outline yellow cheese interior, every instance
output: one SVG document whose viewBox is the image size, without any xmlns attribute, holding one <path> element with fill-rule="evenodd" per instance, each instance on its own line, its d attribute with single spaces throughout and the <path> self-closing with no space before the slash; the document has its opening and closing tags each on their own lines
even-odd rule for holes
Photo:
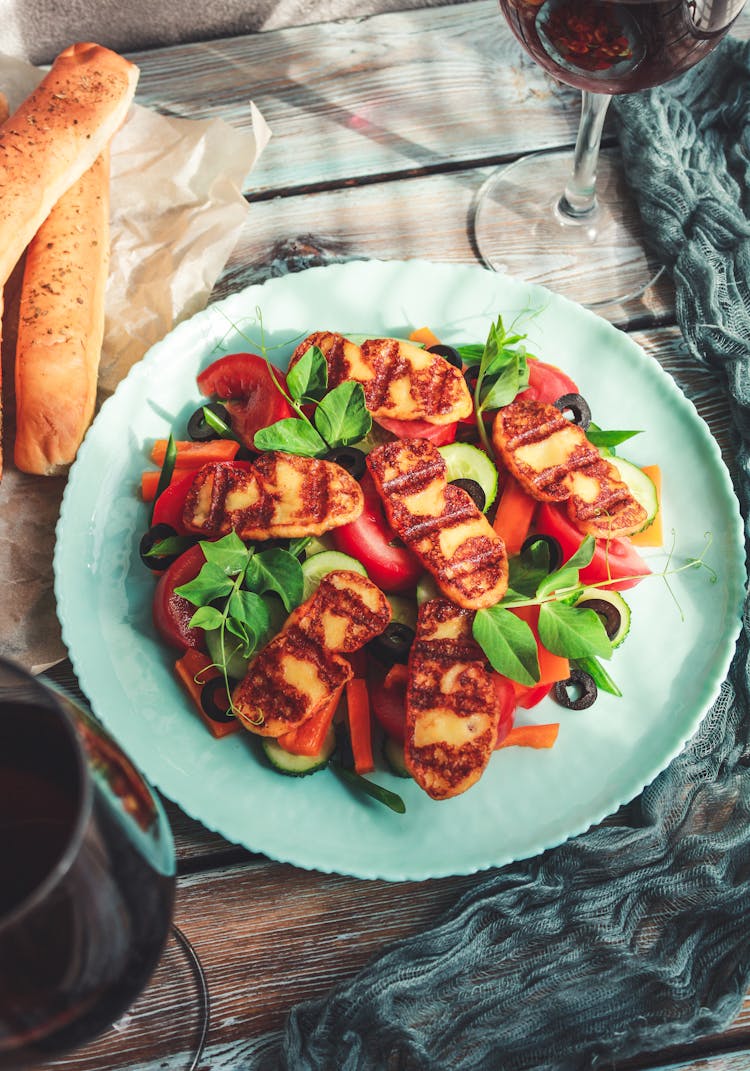
<svg viewBox="0 0 750 1071">
<path fill-rule="evenodd" d="M 413 743 L 416 748 L 424 747 L 434 744 L 443 744 L 457 748 L 471 742 L 487 728 L 486 719 L 480 716 L 461 717 L 451 710 L 444 708 L 436 708 L 423 713 L 417 721 L 414 730 Z"/>
<path fill-rule="evenodd" d="M 330 609 L 326 609 L 321 616 L 321 623 L 324 635 L 324 642 L 326 647 L 330 650 L 338 651 L 343 648 L 346 636 L 348 623 L 348 619 L 342 615 L 333 613 Z"/>
<path fill-rule="evenodd" d="M 314 705 L 323 699 L 328 693 L 326 686 L 319 676 L 316 665 L 304 659 L 299 658 L 289 653 L 284 653 L 280 659 L 280 667 L 284 680 L 300 692 L 308 697 L 311 705 Z"/>
<path fill-rule="evenodd" d="M 584 502 L 589 503 L 596 501 L 602 491 L 600 480 L 587 475 L 583 472 L 579 471 L 575 471 L 569 474 L 566 483 L 571 495 L 574 495 Z"/>
<path fill-rule="evenodd" d="M 274 494 L 276 500 L 272 517 L 271 524 L 288 522 L 297 515 L 303 506 L 304 500 L 302 494 L 305 477 L 304 471 L 287 462 L 283 458 L 279 458 L 276 467 L 274 486 L 266 489 Z"/>
<path fill-rule="evenodd" d="M 575 425 L 571 424 L 566 427 L 554 432 L 542 441 L 518 447 L 514 452 L 517 461 L 540 473 L 546 469 L 565 464 L 570 456 L 581 444 L 581 432 Z"/>
<path fill-rule="evenodd" d="M 209 515 L 214 482 L 212 474 L 202 482 L 198 487 L 198 495 L 193 507 L 191 522 L 196 526 L 199 526 L 205 523 Z"/>
<path fill-rule="evenodd" d="M 445 508 L 444 489 L 446 485 L 444 480 L 437 479 L 432 481 L 422 490 L 413 494 L 402 497 L 402 502 L 406 509 L 414 516 L 426 516 L 439 517 Z"/>
<path fill-rule="evenodd" d="M 370 363 L 366 361 L 359 346 L 353 343 L 346 341 L 344 345 L 344 359 L 348 368 L 348 378 L 361 382 L 366 382 L 374 378 L 374 369 Z"/>
<path fill-rule="evenodd" d="M 233 488 L 226 495 L 224 506 L 227 513 L 248 508 L 254 505 L 260 499 L 260 493 L 256 478 L 250 477 L 247 482 L 243 481 L 240 485 Z"/>
</svg>

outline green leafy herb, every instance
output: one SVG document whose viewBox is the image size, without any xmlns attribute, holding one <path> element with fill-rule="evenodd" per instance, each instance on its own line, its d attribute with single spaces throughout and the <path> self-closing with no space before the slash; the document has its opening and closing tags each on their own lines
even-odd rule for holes
<svg viewBox="0 0 750 1071">
<path fill-rule="evenodd" d="M 572 606 L 560 601 L 541 602 L 538 626 L 540 639 L 544 647 L 554 654 L 573 659 L 595 656 L 611 658 L 612 648 L 602 621 L 593 610 Z"/>
<path fill-rule="evenodd" d="M 480 344 L 468 344 L 455 347 L 463 362 L 467 365 L 472 366 L 480 363 L 484 350 L 484 346 Z"/>
<path fill-rule="evenodd" d="M 222 438 L 228 439 L 241 442 L 238 436 L 234 433 L 229 425 L 208 406 L 202 406 L 203 418 L 206 424 Z"/>
<path fill-rule="evenodd" d="M 607 692 L 617 697 L 621 697 L 622 693 L 618 686 L 598 659 L 592 656 L 574 660 L 574 665 L 578 668 L 589 674 L 599 690 Z"/>
<path fill-rule="evenodd" d="M 298 401 L 316 401 L 321 399 L 328 387 L 328 369 L 324 354 L 317 346 L 310 346 L 302 356 L 290 369 L 286 377 L 287 387 L 292 398 Z"/>
<path fill-rule="evenodd" d="M 474 637 L 483 650 L 493 668 L 499 673 L 524 685 L 531 685 L 537 682 L 540 676 L 537 643 L 528 624 L 509 610 L 500 604 L 477 611 L 472 628 Z"/>
<path fill-rule="evenodd" d="M 526 350 L 522 343 L 525 335 L 506 332 L 501 315 L 493 325 L 492 323 L 479 363 L 474 395 L 474 408 L 477 427 L 482 443 L 489 455 L 494 455 L 483 417 L 485 410 L 497 409 L 512 402 L 517 393 L 528 386 L 528 371 Z"/>
<path fill-rule="evenodd" d="M 151 548 L 143 553 L 145 557 L 149 557 L 158 558 L 182 553 L 186 549 L 194 543 L 193 537 L 183 536 L 170 536 L 153 544 Z"/>
<path fill-rule="evenodd" d="M 341 446 L 348 446 L 362 439 L 370 430 L 372 419 L 366 407 L 363 386 L 358 382 L 350 380 L 343 382 L 323 397 L 315 411 L 314 417 L 316 429 L 331 449 Z"/>
<path fill-rule="evenodd" d="M 595 446 L 607 449 L 611 449 L 615 447 L 637 435 L 643 433 L 638 430 L 603 430 L 596 425 L 591 423 L 586 431 L 586 435 L 589 441 Z"/>
<path fill-rule="evenodd" d="M 279 450 L 298 455 L 312 457 L 323 457 L 328 451 L 330 447 L 307 418 L 292 418 L 283 419 L 259 430 L 254 437 L 254 446 L 260 451 Z"/>
<path fill-rule="evenodd" d="M 149 524 L 153 519 L 153 515 L 156 503 L 161 494 L 169 485 L 174 471 L 177 453 L 176 447 L 173 434 L 170 432 L 166 448 L 164 461 L 162 465 L 156 490 L 149 515 Z"/>
<path fill-rule="evenodd" d="M 273 548 L 255 554 L 248 563 L 246 571 L 246 582 L 253 591 L 260 594 L 270 591 L 279 595 L 288 613 L 302 602 L 303 592 L 303 574 L 299 559 L 292 552 L 277 548 Z"/>
</svg>

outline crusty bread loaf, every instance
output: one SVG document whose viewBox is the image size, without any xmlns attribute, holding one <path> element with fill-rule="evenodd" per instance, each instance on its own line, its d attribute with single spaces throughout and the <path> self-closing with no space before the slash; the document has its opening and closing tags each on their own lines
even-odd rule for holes
<svg viewBox="0 0 750 1071">
<path fill-rule="evenodd" d="M 93 415 L 104 324 L 104 301 L 109 262 L 109 149 L 105 149 L 95 162 L 58 201 L 28 247 L 20 299 L 15 362 L 16 412 L 15 465 L 24 472 L 46 475 L 57 473 L 72 462 Z"/>
<path fill-rule="evenodd" d="M 119 55 L 97 44 L 81 43 L 69 47 L 58 56 L 48 74 L 0 130 L 0 284 L 4 283 L 27 245 L 62 194 L 92 166 L 124 119 L 134 94 L 139 72 L 137 67 Z"/>
</svg>

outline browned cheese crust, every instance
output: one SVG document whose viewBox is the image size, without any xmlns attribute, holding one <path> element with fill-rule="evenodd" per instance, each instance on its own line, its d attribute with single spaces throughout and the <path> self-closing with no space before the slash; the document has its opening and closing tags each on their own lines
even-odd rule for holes
<svg viewBox="0 0 750 1071">
<path fill-rule="evenodd" d="M 494 687 L 483 653 L 472 637 L 473 614 L 443 599 L 432 599 L 423 604 L 419 612 L 415 641 L 410 652 L 406 702 L 405 763 L 418 784 L 434 799 L 446 799 L 464 792 L 478 781 L 486 767 L 496 743 L 498 718 Z"/>
<path fill-rule="evenodd" d="M 472 400 L 461 372 L 440 356 L 408 342 L 392 339 L 371 339 L 359 346 L 332 332 L 313 333 L 298 346 L 291 358 L 290 367 L 312 346 L 317 346 L 323 353 L 327 361 L 329 386 L 334 387 L 347 379 L 362 383 L 367 408 L 373 416 L 402 420 L 424 420 L 437 425 L 450 423 L 468 416 L 472 411 Z"/>
<path fill-rule="evenodd" d="M 367 464 L 383 502 L 385 513 L 393 529 L 435 579 L 443 593 L 460 606 L 471 610 L 496 604 L 507 591 L 508 565 L 504 543 L 466 492 L 448 482 L 445 462 L 435 446 L 423 438 L 393 441 L 377 448 L 368 455 Z"/>
<path fill-rule="evenodd" d="M 27 252 L 20 300 L 15 369 L 17 427 L 15 445 L 15 465 L 23 471 L 48 476 L 71 464 L 94 412 L 98 371 L 104 327 L 104 299 L 109 263 L 109 152 L 106 148 L 87 172 L 61 197 L 40 227 Z"/>
<path fill-rule="evenodd" d="M 236 688 L 232 697 L 239 719 L 247 729 L 259 735 L 278 737 L 302 724 L 352 676 L 351 664 L 341 655 L 355 651 L 384 630 L 392 615 L 387 599 L 371 581 L 357 573 L 343 570 L 326 575 L 313 595 L 290 615 L 283 629 L 253 660 L 244 679 Z"/>
<path fill-rule="evenodd" d="M 65 49 L 57 58 L 47 75 L 0 130 L 0 284 L 7 280 L 16 262 L 56 202 L 94 163 L 124 119 L 133 97 L 139 73 L 137 67 L 119 55 L 96 44 L 80 43 Z"/>
<path fill-rule="evenodd" d="M 321 460 L 273 451 L 260 454 L 248 471 L 229 463 L 211 463 L 199 469 L 186 500 L 183 517 L 186 528 L 207 538 L 216 538 L 234 529 L 243 540 L 260 540 L 318 535 L 357 519 L 362 511 L 364 499 L 359 484 L 339 465 Z"/>
<path fill-rule="evenodd" d="M 614 467 L 602 457 L 579 426 L 572 423 L 555 406 L 527 399 L 518 399 L 497 412 L 493 427 L 493 446 L 506 467 L 530 495 L 542 502 L 566 502 L 569 516 L 580 530 L 597 538 L 613 538 L 630 535 L 643 527 L 647 518 L 646 511 L 634 498 Z"/>
</svg>

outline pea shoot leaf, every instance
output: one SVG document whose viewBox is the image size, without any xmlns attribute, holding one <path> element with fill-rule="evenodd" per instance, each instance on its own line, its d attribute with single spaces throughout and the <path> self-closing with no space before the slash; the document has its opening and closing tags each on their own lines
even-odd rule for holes
<svg viewBox="0 0 750 1071">
<path fill-rule="evenodd" d="M 586 436 L 591 443 L 596 446 L 611 449 L 617 446 L 642 432 L 638 430 L 604 430 L 591 423 L 586 431 Z"/>
<path fill-rule="evenodd" d="M 593 610 L 575 607 L 556 601 L 543 603 L 540 607 L 538 628 L 540 639 L 544 647 L 554 654 L 573 659 L 592 657 L 611 658 L 612 647 L 600 618 Z"/>
<path fill-rule="evenodd" d="M 521 350 L 511 350 L 503 349 L 485 371 L 480 397 L 483 409 L 497 409 L 512 402 L 518 392 L 528 386 L 528 370 L 525 352 Z"/>
<path fill-rule="evenodd" d="M 350 445 L 362 439 L 370 431 L 372 419 L 366 407 L 364 393 L 361 383 L 347 379 L 323 397 L 315 410 L 314 419 L 315 427 L 330 448 Z"/>
<path fill-rule="evenodd" d="M 189 622 L 190 628 L 201 628 L 208 631 L 221 627 L 224 616 L 221 611 L 211 606 L 199 606 Z"/>
<path fill-rule="evenodd" d="M 286 377 L 287 387 L 292 398 L 296 401 L 310 401 L 319 400 L 326 391 L 328 384 L 328 369 L 325 357 L 321 350 L 316 346 L 310 346 L 289 371 Z"/>
<path fill-rule="evenodd" d="M 255 448 L 262 451 L 279 450 L 302 456 L 321 457 L 329 451 L 328 444 L 308 421 L 301 418 L 289 417 L 276 422 L 256 432 L 254 439 Z"/>
<path fill-rule="evenodd" d="M 227 628 L 241 639 L 246 639 L 248 629 L 256 642 L 266 635 L 270 629 L 270 618 L 267 606 L 262 598 L 256 593 L 240 589 L 235 589 L 230 596 L 226 609 L 227 617 Z"/>
<path fill-rule="evenodd" d="M 279 548 L 274 548 L 255 554 L 248 564 L 245 579 L 247 586 L 254 592 L 260 595 L 264 592 L 270 591 L 279 595 L 288 614 L 302 602 L 303 586 L 303 576 L 300 561 L 293 553 Z"/>
<path fill-rule="evenodd" d="M 205 606 L 219 598 L 229 595 L 234 586 L 233 582 L 219 565 L 214 562 L 206 562 L 196 577 L 187 583 L 175 588 L 175 593 L 196 606 Z"/>
<path fill-rule="evenodd" d="M 579 570 L 589 564 L 593 556 L 595 548 L 595 539 L 591 536 L 586 536 L 582 541 L 579 547 L 571 557 L 561 568 L 550 574 L 540 583 L 536 593 L 538 597 L 542 598 L 554 592 L 562 589 L 575 587 L 579 582 Z"/>
<path fill-rule="evenodd" d="M 233 530 L 225 536 L 215 541 L 201 541 L 200 545 L 207 562 L 216 565 L 226 576 L 236 576 L 244 570 L 253 552 L 248 549 L 238 535 Z"/>
<path fill-rule="evenodd" d="M 532 685 L 538 681 L 540 674 L 536 640 L 528 624 L 509 610 L 497 605 L 476 612 L 473 628 L 474 638 L 483 650 L 493 668 L 499 673 L 524 685 Z"/>
</svg>

